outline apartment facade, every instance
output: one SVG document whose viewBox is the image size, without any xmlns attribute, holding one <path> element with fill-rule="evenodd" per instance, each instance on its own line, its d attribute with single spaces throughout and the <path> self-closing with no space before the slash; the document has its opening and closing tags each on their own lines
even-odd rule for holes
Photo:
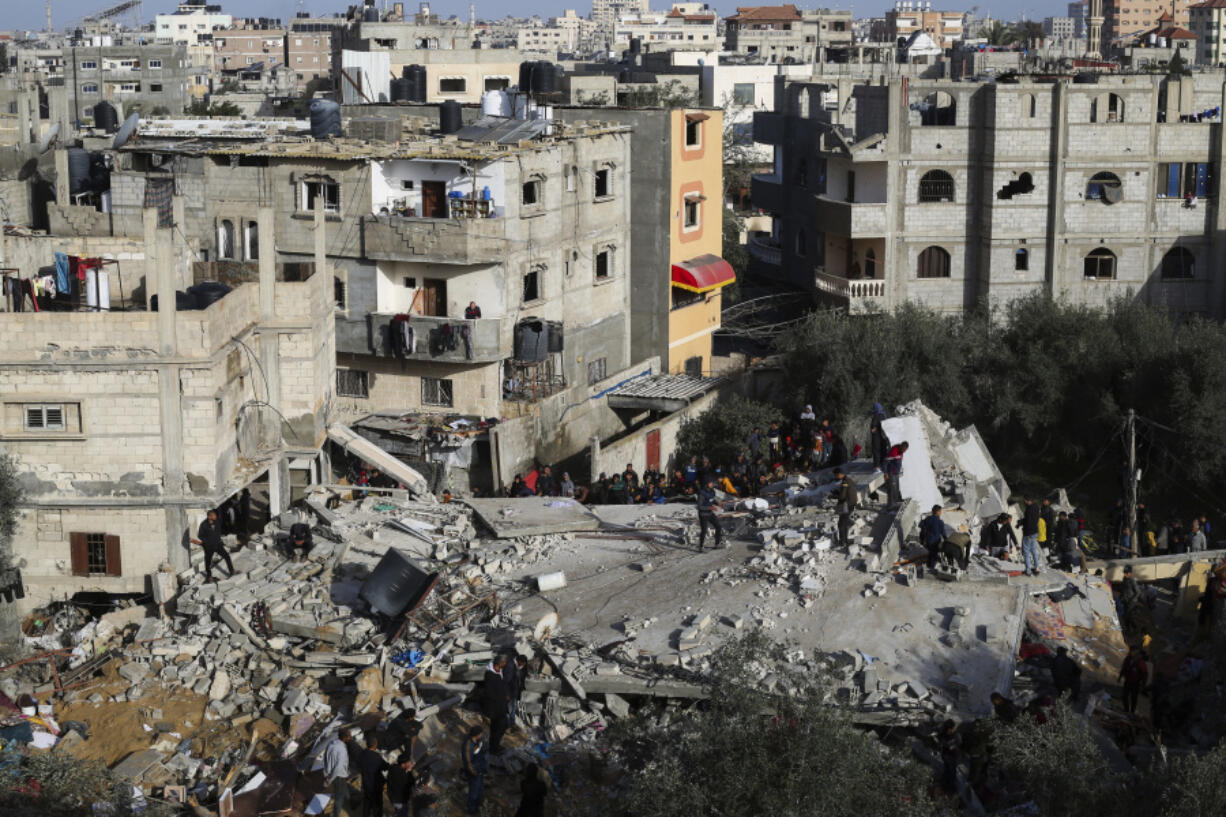
<svg viewBox="0 0 1226 817">
<path fill-rule="evenodd" d="M 589 48 L 597 25 L 592 21 L 578 16 L 573 9 L 567 9 L 563 16 L 551 18 L 546 25 L 538 25 L 519 27 L 516 31 L 516 47 L 521 51 L 544 53 L 554 55 L 561 53 L 569 54 Z"/>
<path fill-rule="evenodd" d="M 1189 7 L 1189 29 L 1196 36 L 1201 64 L 1216 66 L 1226 63 L 1226 0 L 1205 0 Z"/>
<path fill-rule="evenodd" d="M 220 5 L 212 5 L 201 2 L 184 2 L 179 4 L 176 12 L 169 14 L 159 14 L 155 16 L 155 35 L 157 42 L 190 45 L 211 43 L 214 30 L 231 28 L 234 18 L 229 14 L 223 13 Z"/>
<path fill-rule="evenodd" d="M 649 0 L 592 0 L 591 20 L 600 28 L 611 33 L 615 24 L 622 16 L 635 16 L 648 14 L 650 10 Z"/>
<path fill-rule="evenodd" d="M 706 51 L 719 48 L 718 18 L 715 13 L 706 3 L 697 2 L 676 3 L 668 12 L 651 12 L 623 16 L 614 24 L 613 35 L 614 49 L 626 49 L 632 40 L 637 40 L 646 52 L 678 50 L 687 51 L 697 50 Z"/>
<path fill-rule="evenodd" d="M 844 61 L 854 40 L 852 11 L 823 9 L 802 11 L 793 4 L 775 6 L 738 7 L 736 14 L 725 19 L 725 46 L 728 51 L 758 58 L 768 63 L 785 64 L 809 64 L 817 62 Z"/>
<path fill-rule="evenodd" d="M 1043 31 L 1048 37 L 1060 40 L 1071 40 L 1076 38 L 1076 25 L 1074 19 L 1070 17 L 1046 17 L 1043 22 Z"/>
<path fill-rule="evenodd" d="M 177 312 L 175 292 L 191 281 L 191 261 L 174 229 L 155 212 L 130 235 L 107 237 L 1 236 L 7 266 L 35 276 L 60 252 L 102 258 L 112 295 L 101 300 L 112 309 L 5 313 L 1 325 L 0 399 L 3 403 L 2 445 L 15 459 L 23 492 L 13 557 L 24 564 L 25 610 L 82 591 L 146 593 L 147 577 L 167 561 L 178 571 L 190 566 L 190 538 L 207 512 L 246 487 L 258 488 L 274 515 L 290 504 L 291 462 L 309 462 L 316 469 L 333 388 L 334 338 L 330 277 L 322 274 L 294 282 L 279 280 L 270 262 L 274 253 L 273 213 L 264 207 L 254 217 L 267 228 L 261 238 L 265 262 L 254 281 L 241 284 L 204 309 Z M 184 202 L 177 197 L 167 201 L 169 211 L 182 214 Z M 150 296 L 157 296 L 161 311 L 143 309 Z"/>
<path fill-rule="evenodd" d="M 1135 75 L 1100 79 L 1097 84 L 1027 82 L 1012 84 L 901 80 L 874 85 L 849 82 L 777 84 L 776 112 L 756 114 L 755 137 L 775 147 L 775 169 L 753 180 L 753 202 L 774 215 L 773 231 L 750 239 L 757 273 L 858 311 L 892 309 L 909 300 L 954 312 L 1039 291 L 1093 305 L 1127 294 L 1186 313 L 1223 317 L 1226 278 L 1217 273 L 1226 254 L 1215 182 L 1222 159 L 1221 122 L 1193 115 L 1222 105 L 1223 87 L 1210 76 Z M 833 92 L 836 105 L 821 104 Z"/>
<path fill-rule="evenodd" d="M 122 115 L 139 110 L 148 115 L 155 111 L 179 115 L 190 100 L 188 88 L 192 70 L 184 45 L 145 45 L 133 44 L 65 49 L 63 56 L 65 83 L 70 90 L 75 119 L 92 120 L 94 105 L 102 101 L 111 102 Z"/>
<path fill-rule="evenodd" d="M 943 51 L 949 51 L 966 36 L 964 25 L 964 13 L 960 11 L 933 11 L 930 4 L 925 8 L 916 0 L 898 0 L 893 8 L 887 11 L 885 17 L 886 39 L 891 42 L 897 42 L 900 38 L 905 40 L 917 33 L 927 34 Z"/>
<path fill-rule="evenodd" d="M 1102 32 L 1102 54 L 1110 53 L 1110 44 L 1121 37 L 1159 27 L 1160 19 L 1165 15 L 1171 19 L 1165 24 L 1189 29 L 1189 7 L 1194 4 L 1191 0 L 1172 0 L 1168 3 L 1157 4 L 1143 0 L 1102 0 L 1103 23 Z"/>
</svg>

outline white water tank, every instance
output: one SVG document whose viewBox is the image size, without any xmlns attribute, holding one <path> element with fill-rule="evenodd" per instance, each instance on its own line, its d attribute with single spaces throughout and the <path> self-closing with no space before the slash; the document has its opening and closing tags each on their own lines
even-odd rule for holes
<svg viewBox="0 0 1226 817">
<path fill-rule="evenodd" d="M 494 116 L 508 118 L 512 117 L 512 108 L 509 94 L 501 90 L 489 90 L 482 95 L 482 116 Z"/>
</svg>

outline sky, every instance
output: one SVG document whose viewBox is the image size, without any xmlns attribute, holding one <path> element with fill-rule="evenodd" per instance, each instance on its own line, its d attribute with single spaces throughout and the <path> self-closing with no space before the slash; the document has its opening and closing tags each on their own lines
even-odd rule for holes
<svg viewBox="0 0 1226 817">
<path fill-rule="evenodd" d="M 300 7 L 312 14 L 333 14 L 360 0 L 264 0 L 211 0 L 220 3 L 227 13 L 248 17 L 291 18 Z M 501 18 L 508 14 L 554 16 L 572 7 L 582 15 L 590 11 L 590 0 L 476 0 L 477 18 Z M 1041 19 L 1047 16 L 1059 16 L 1066 13 L 1068 0 L 1022 0 L 1022 6 L 1007 0 L 962 0 L 958 2 L 939 2 L 933 2 L 934 8 L 969 8 L 976 5 L 982 10 L 1007 19 L 1023 15 L 1029 19 Z M 0 0 L 0 27 L 18 29 L 42 29 L 45 25 L 45 5 L 38 0 Z M 119 0 L 52 0 L 53 22 L 57 30 L 77 22 L 86 15 L 118 4 Z M 803 7 L 851 8 L 857 16 L 880 16 L 893 3 L 888 0 L 863 0 L 854 4 L 832 0 L 825 2 L 799 0 L 796 5 Z M 467 17 L 469 4 L 464 0 L 436 0 L 431 5 L 433 12 L 446 16 L 453 14 Z M 722 16 L 731 15 L 738 5 L 768 5 L 782 0 L 707 0 Z M 174 11 L 179 0 L 144 0 L 141 17 L 150 22 L 155 14 Z M 652 0 L 652 7 L 658 9 L 671 6 L 671 0 Z M 405 0 L 406 9 L 416 9 L 418 0 Z M 132 19 L 129 13 L 120 18 L 125 21 Z"/>
</svg>

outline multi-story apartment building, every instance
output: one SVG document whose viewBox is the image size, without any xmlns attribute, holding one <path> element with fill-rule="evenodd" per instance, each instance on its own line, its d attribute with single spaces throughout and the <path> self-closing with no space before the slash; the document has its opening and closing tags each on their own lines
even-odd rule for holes
<svg viewBox="0 0 1226 817">
<path fill-rule="evenodd" d="M 333 394 L 334 342 L 331 276 L 323 272 L 287 279 L 274 265 L 274 217 L 268 207 L 251 212 L 261 226 L 259 271 L 205 308 L 179 311 L 175 295 L 194 280 L 190 252 L 173 225 L 185 202 L 173 195 L 173 181 L 149 219 L 129 221 L 130 234 L 113 236 L 0 236 L 8 276 L 36 277 L 61 254 L 99 259 L 103 266 L 80 289 L 55 295 L 57 310 L 5 312 L 0 323 L 0 400 L 3 404 L 0 433 L 5 452 L 15 457 L 23 492 L 13 557 L 23 564 L 27 609 L 82 591 L 145 593 L 148 579 L 166 561 L 179 571 L 189 567 L 189 540 L 205 513 L 249 485 L 275 515 L 291 502 L 291 466 L 311 463 L 317 479 L 326 412 Z M 155 296 L 160 311 L 146 311 L 145 304 Z M 102 308 L 87 308 L 87 291 Z M 67 197 L 67 178 L 58 194 Z"/>
<path fill-rule="evenodd" d="M 726 18 L 725 44 L 728 51 L 759 58 L 765 62 L 782 64 L 844 61 L 848 50 L 854 41 L 852 12 L 839 10 L 799 10 L 794 4 L 774 6 L 738 7 L 736 15 Z"/>
<path fill-rule="evenodd" d="M 649 0 L 592 0 L 591 20 L 599 27 L 610 33 L 617 22 L 622 16 L 641 15 L 649 14 L 650 9 Z"/>
<path fill-rule="evenodd" d="M 964 23 L 964 15 L 962 11 L 933 11 L 929 2 L 925 5 L 919 0 L 896 0 L 895 7 L 887 11 L 885 17 L 886 39 L 891 42 L 896 42 L 900 39 L 907 39 L 917 32 L 925 33 L 943 50 L 948 51 L 965 36 Z"/>
<path fill-rule="evenodd" d="M 536 456 L 550 462 L 584 448 L 597 428 L 586 420 L 596 386 L 630 366 L 630 135 L 626 127 L 508 119 L 476 123 L 445 139 L 420 123 L 400 131 L 399 111 L 388 110 L 383 125 L 363 138 L 314 142 L 268 134 L 191 139 L 144 133 L 112 173 L 113 217 L 120 230 L 139 218 L 152 185 L 163 183 L 171 167 L 186 203 L 175 223 L 201 246 L 200 254 L 221 272 L 257 262 L 260 205 L 271 205 L 276 213 L 276 261 L 285 265 L 311 262 L 313 206 L 321 200 L 327 212 L 328 260 L 332 266 L 338 374 L 334 417 L 350 418 L 382 410 L 521 419 L 521 424 L 501 424 L 502 445 L 491 478 L 499 485 Z M 480 317 L 467 317 L 470 302 L 480 308 Z"/>
<path fill-rule="evenodd" d="M 1189 7 L 1189 29 L 1197 37 L 1200 64 L 1215 66 L 1226 64 L 1226 0 L 1205 0 Z"/>
<path fill-rule="evenodd" d="M 560 108 L 562 118 L 581 120 L 594 117 L 632 127 L 632 170 L 630 184 L 632 242 L 630 250 L 631 356 L 636 361 L 658 357 L 662 371 L 700 376 L 711 373 L 712 334 L 720 328 L 722 288 L 734 281 L 734 271 L 722 258 L 723 200 L 723 111 L 718 108 L 671 109 L 659 108 Z"/>
<path fill-rule="evenodd" d="M 693 50 L 707 51 L 719 48 L 718 19 L 715 13 L 706 3 L 698 2 L 675 3 L 669 11 L 622 16 L 616 23 L 613 30 L 614 49 L 626 49 L 632 40 L 638 40 L 644 51 Z"/>
<path fill-rule="evenodd" d="M 214 31 L 214 66 L 217 73 L 287 71 L 299 88 L 314 79 L 326 79 L 332 75 L 334 29 L 305 20 L 294 20 L 288 30 L 278 20 L 243 20 L 236 27 Z"/>
<path fill-rule="evenodd" d="M 1074 38 L 1085 38 L 1086 0 L 1078 0 L 1075 2 L 1069 3 L 1067 9 L 1067 16 L 1074 20 Z"/>
<path fill-rule="evenodd" d="M 1103 19 L 1101 53 L 1106 54 L 1110 53 L 1110 44 L 1121 37 L 1157 27 L 1163 13 L 1170 17 L 1169 25 L 1185 28 L 1189 27 L 1189 8 L 1196 0 L 1172 0 L 1168 3 L 1154 3 L 1147 0 L 1102 0 Z"/>
<path fill-rule="evenodd" d="M 1048 37 L 1060 40 L 1071 40 L 1076 38 L 1076 24 L 1073 18 L 1069 17 L 1048 17 L 1043 20 L 1043 28 L 1044 34 Z"/>
<path fill-rule="evenodd" d="M 516 47 L 522 52 L 537 52 L 555 55 L 562 53 L 569 54 L 590 47 L 590 41 L 595 29 L 595 23 L 578 16 L 574 10 L 568 9 L 563 16 L 550 19 L 547 25 L 531 25 L 518 28 L 516 32 Z"/>
<path fill-rule="evenodd" d="M 154 33 L 157 42 L 190 45 L 211 43 L 214 29 L 225 29 L 231 27 L 233 20 L 232 16 L 223 12 L 220 5 L 208 4 L 202 0 L 190 0 L 180 3 L 175 13 L 156 15 Z"/>
<path fill-rule="evenodd" d="M 63 54 L 65 83 L 70 89 L 70 100 L 76 120 L 92 120 L 94 104 L 103 101 L 111 102 L 122 115 L 132 112 L 180 114 L 189 100 L 188 87 L 191 70 L 184 45 L 133 45 L 91 46 L 65 49 Z"/>
<path fill-rule="evenodd" d="M 1209 76 L 1134 75 L 1099 79 L 1098 84 L 1020 82 L 1016 84 L 899 80 L 883 84 L 778 82 L 775 112 L 756 114 L 755 137 L 776 147 L 774 172 L 753 179 L 753 202 L 775 216 L 772 235 L 757 235 L 750 244 L 756 270 L 861 311 L 919 301 L 942 310 L 959 311 L 985 301 L 996 304 L 1036 290 L 1090 305 L 1128 294 L 1184 312 L 1223 317 L 1226 277 L 1218 273 L 1226 247 L 1216 185 L 1222 160 L 1221 118 L 1193 116 L 1223 105 L 1222 83 Z M 836 105 L 823 103 L 833 93 Z"/>
</svg>

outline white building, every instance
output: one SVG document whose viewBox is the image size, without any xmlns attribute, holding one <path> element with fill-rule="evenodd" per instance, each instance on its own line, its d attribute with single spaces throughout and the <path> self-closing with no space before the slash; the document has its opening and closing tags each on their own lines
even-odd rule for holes
<svg viewBox="0 0 1226 817">
<path fill-rule="evenodd" d="M 180 4 L 176 12 L 171 14 L 160 14 L 155 16 L 155 35 L 158 42 L 193 45 L 212 40 L 212 32 L 216 29 L 229 28 L 233 23 L 233 17 L 229 14 L 222 13 L 220 5 L 207 5 L 196 0 L 188 0 Z"/>
<path fill-rule="evenodd" d="M 638 39 L 644 51 L 687 50 L 707 50 L 719 47 L 721 39 L 718 32 L 717 15 L 707 4 L 698 2 L 676 3 L 669 12 L 653 12 L 624 16 L 616 24 L 613 37 L 615 50 L 627 48 L 631 40 Z"/>
</svg>

